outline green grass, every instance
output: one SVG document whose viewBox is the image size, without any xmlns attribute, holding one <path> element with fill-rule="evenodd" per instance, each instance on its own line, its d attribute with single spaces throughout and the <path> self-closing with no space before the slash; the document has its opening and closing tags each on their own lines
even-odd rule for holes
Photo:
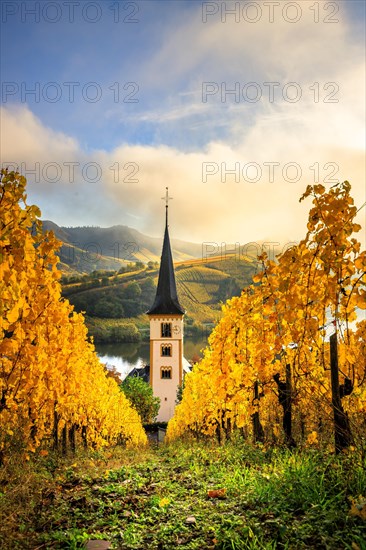
<svg viewBox="0 0 366 550">
<path fill-rule="evenodd" d="M 190 442 L 139 451 L 127 451 L 121 448 L 64 459 L 53 456 L 36 459 L 23 468 L 11 461 L 0 473 L 1 492 L 0 499 L 0 539 L 4 541 L 1 549 L 81 549 L 89 539 L 104 539 L 112 542 L 112 548 L 146 550 L 150 549 L 231 550 L 291 549 L 366 550 L 366 521 L 350 514 L 351 499 L 366 494 L 366 468 L 356 452 L 340 457 L 309 451 L 291 453 L 287 451 L 251 446 L 240 439 L 220 447 L 214 444 Z M 224 498 L 209 498 L 206 491 L 223 488 L 227 490 Z"/>
</svg>

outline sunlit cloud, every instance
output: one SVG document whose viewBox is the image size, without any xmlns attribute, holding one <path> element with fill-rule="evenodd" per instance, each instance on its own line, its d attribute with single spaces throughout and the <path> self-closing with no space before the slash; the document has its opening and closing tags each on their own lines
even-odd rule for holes
<svg viewBox="0 0 366 550">
<path fill-rule="evenodd" d="M 365 103 L 364 45 L 353 34 L 354 22 L 342 11 L 336 24 L 314 23 L 312 11 L 304 9 L 302 20 L 293 26 L 280 18 L 273 24 L 264 20 L 252 25 L 212 18 L 204 25 L 199 7 L 186 11 L 174 24 L 162 27 L 155 48 L 140 60 L 132 77 L 140 86 L 139 102 L 133 105 L 97 104 L 93 132 L 112 124 L 120 124 L 121 137 L 108 146 L 104 144 L 90 148 L 76 130 L 60 132 L 41 115 L 36 116 L 29 105 L 4 106 L 2 110 L 2 161 L 23 164 L 28 172 L 30 200 L 40 203 L 44 217 L 65 225 L 100 225 L 127 224 L 156 237 L 161 234 L 164 221 L 162 196 L 166 185 L 174 198 L 171 204 L 171 229 L 173 237 L 198 242 L 247 242 L 265 239 L 283 243 L 303 237 L 309 202 L 299 204 L 298 200 L 307 184 L 325 181 L 328 187 L 338 180 L 350 180 L 357 205 L 365 202 Z M 110 83 L 124 73 L 122 57 L 111 68 Z M 52 166 L 44 174 L 44 167 L 51 163 L 61 166 L 60 178 L 52 184 Z M 37 161 L 40 166 L 38 179 L 31 171 Z M 261 94 L 257 101 L 250 100 L 256 89 Z M 81 110 L 78 120 L 88 116 Z"/>
</svg>

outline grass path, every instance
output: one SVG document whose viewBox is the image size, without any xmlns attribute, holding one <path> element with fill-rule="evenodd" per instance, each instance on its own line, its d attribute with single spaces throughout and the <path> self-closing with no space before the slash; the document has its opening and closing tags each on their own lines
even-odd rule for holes
<svg viewBox="0 0 366 550">
<path fill-rule="evenodd" d="M 366 518 L 363 514 L 363 500 L 359 497 L 357 509 L 350 500 L 365 494 L 366 477 L 365 468 L 355 455 L 339 458 L 308 451 L 294 454 L 278 451 L 266 451 L 237 442 L 220 447 L 200 444 L 180 444 L 137 452 L 120 449 L 90 454 L 65 461 L 51 455 L 41 458 L 22 472 L 13 463 L 13 482 L 4 484 L 4 471 L 0 476 L 0 487 L 4 487 L 0 497 L 0 529 L 1 549 L 83 549 L 90 539 L 108 540 L 113 548 L 148 550 L 189 549 L 203 550 L 216 549 L 294 549 L 316 548 L 328 550 L 366 550 Z"/>
</svg>

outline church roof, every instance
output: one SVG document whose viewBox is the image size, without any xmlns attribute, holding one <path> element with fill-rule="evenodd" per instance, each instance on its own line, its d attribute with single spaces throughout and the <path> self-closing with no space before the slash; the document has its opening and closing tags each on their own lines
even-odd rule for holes
<svg viewBox="0 0 366 550">
<path fill-rule="evenodd" d="M 138 377 L 142 378 L 145 382 L 149 383 L 150 381 L 150 367 L 149 365 L 145 365 L 141 367 L 135 367 L 127 374 L 126 378 L 134 377 Z"/>
<path fill-rule="evenodd" d="M 152 306 L 146 313 L 152 315 L 159 314 L 176 314 L 183 315 L 185 312 L 179 302 L 177 293 L 174 269 L 168 227 L 168 207 L 166 204 L 166 221 L 164 237 L 159 274 L 157 290 L 154 302 Z"/>
</svg>

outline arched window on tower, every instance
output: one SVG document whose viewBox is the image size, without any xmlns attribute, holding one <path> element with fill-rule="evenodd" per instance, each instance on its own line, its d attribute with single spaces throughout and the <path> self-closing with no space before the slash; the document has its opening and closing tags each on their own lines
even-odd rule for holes
<svg viewBox="0 0 366 550">
<path fill-rule="evenodd" d="M 161 356 L 164 357 L 171 357 L 172 355 L 172 345 L 170 344 L 162 344 L 161 347 Z"/>
<path fill-rule="evenodd" d="M 171 379 L 172 377 L 172 368 L 170 367 L 161 367 L 161 379 Z"/>
</svg>

